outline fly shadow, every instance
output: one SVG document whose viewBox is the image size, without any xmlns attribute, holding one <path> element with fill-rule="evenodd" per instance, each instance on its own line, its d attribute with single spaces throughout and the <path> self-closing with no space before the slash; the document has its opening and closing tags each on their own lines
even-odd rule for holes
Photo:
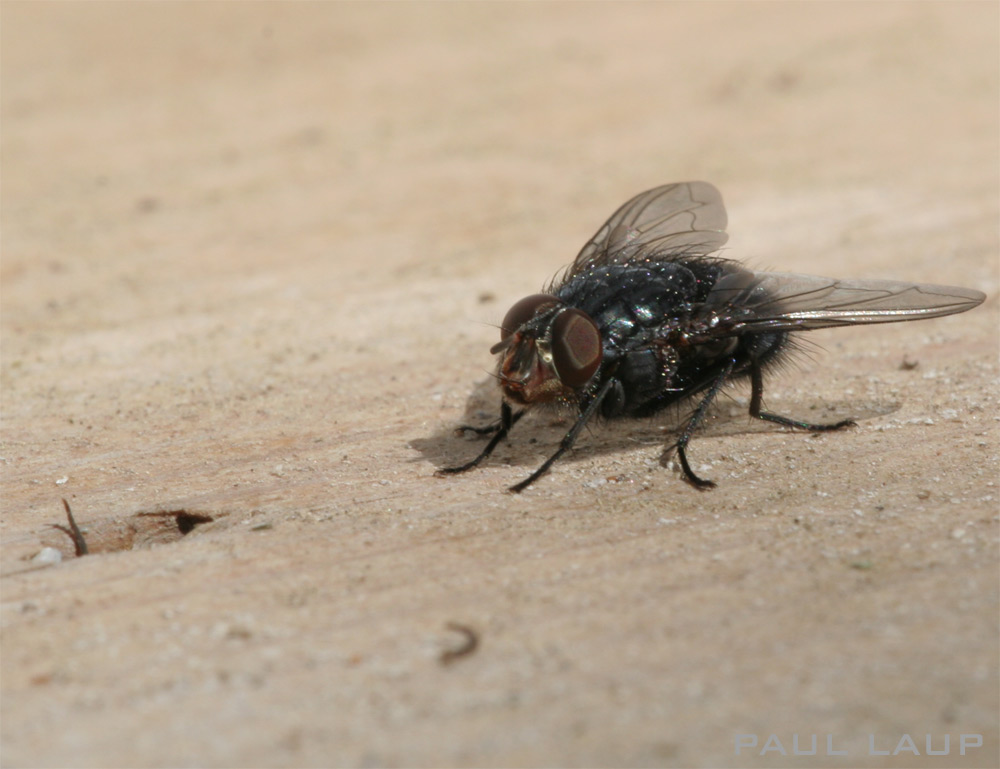
<svg viewBox="0 0 1000 769">
<path fill-rule="evenodd" d="M 674 456 L 675 442 L 699 402 L 697 398 L 670 407 L 650 417 L 606 420 L 599 417 L 593 418 L 572 449 L 561 461 L 568 462 L 634 449 L 639 446 L 660 447 L 659 463 L 666 467 Z M 467 462 L 481 450 L 488 436 L 462 430 L 463 427 L 482 428 L 498 422 L 501 398 L 495 378 L 489 377 L 476 384 L 466 401 L 463 413 L 452 422 L 441 425 L 429 436 L 411 440 L 408 445 L 423 456 L 412 461 L 431 463 L 438 471 Z M 535 467 L 549 456 L 578 417 L 578 412 L 571 406 L 535 406 L 511 431 L 510 435 L 481 467 L 495 465 L 522 468 Z M 698 445 L 708 439 L 760 433 L 796 433 L 807 436 L 811 433 L 781 427 L 751 417 L 748 412 L 748 385 L 738 383 L 720 393 L 694 435 L 692 454 L 697 455 Z M 901 408 L 899 403 L 860 402 L 844 399 L 818 404 L 806 394 L 794 394 L 771 402 L 782 414 L 805 415 L 811 420 L 821 411 L 818 421 L 851 418 L 859 421 L 890 414 Z"/>
</svg>

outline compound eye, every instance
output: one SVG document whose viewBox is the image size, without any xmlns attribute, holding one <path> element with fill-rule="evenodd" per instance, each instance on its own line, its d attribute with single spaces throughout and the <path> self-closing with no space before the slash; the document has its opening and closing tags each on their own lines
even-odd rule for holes
<svg viewBox="0 0 1000 769">
<path fill-rule="evenodd" d="M 602 359 L 602 347 L 600 333 L 594 321 L 585 313 L 580 310 L 571 308 L 560 313 L 554 322 L 551 339 L 551 347 L 555 369 L 562 384 L 572 388 L 580 388 L 591 379 L 599 367 Z"/>
<path fill-rule="evenodd" d="M 506 314 L 501 327 L 501 341 L 505 341 L 515 333 L 522 326 L 531 320 L 540 310 L 555 306 L 558 302 L 557 298 L 548 294 L 535 294 L 524 298 L 515 303 Z"/>
</svg>

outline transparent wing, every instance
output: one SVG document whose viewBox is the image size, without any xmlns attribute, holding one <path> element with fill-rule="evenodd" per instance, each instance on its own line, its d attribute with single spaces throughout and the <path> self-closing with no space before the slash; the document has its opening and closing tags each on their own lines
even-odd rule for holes
<svg viewBox="0 0 1000 769">
<path fill-rule="evenodd" d="M 969 310 L 983 302 L 986 296 L 979 291 L 958 287 L 877 280 L 840 280 L 815 276 L 780 273 L 754 273 L 732 263 L 733 269 L 719 279 L 696 316 L 713 315 L 721 319 L 714 337 L 762 331 L 803 330 L 842 326 L 907 321 L 948 315 Z"/>
<path fill-rule="evenodd" d="M 726 243 L 728 236 L 725 232 L 727 216 L 721 195 L 714 186 L 706 182 L 695 181 L 660 186 L 637 195 L 619 208 L 584 247 L 566 273 L 567 278 L 602 264 L 623 263 L 660 254 L 681 253 L 688 255 L 702 255 L 712 253 Z"/>
</svg>

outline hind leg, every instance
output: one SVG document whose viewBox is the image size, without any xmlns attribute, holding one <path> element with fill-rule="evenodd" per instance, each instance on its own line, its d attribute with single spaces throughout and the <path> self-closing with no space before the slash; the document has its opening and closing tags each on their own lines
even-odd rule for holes
<svg viewBox="0 0 1000 769">
<path fill-rule="evenodd" d="M 836 423 L 818 424 L 797 420 L 767 412 L 761 411 L 763 390 L 762 370 L 758 362 L 753 361 L 750 372 L 752 387 L 751 399 L 749 409 L 750 416 L 786 426 L 815 432 L 836 430 L 857 425 L 852 419 L 842 420 Z"/>
</svg>

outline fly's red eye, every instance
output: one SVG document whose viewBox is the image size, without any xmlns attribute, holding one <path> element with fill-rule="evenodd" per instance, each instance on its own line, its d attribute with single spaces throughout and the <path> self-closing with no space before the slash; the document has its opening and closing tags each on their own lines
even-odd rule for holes
<svg viewBox="0 0 1000 769">
<path fill-rule="evenodd" d="M 514 334 L 522 326 L 533 318 L 540 310 L 553 306 L 559 302 L 555 297 L 549 294 L 534 294 L 520 300 L 511 307 L 504 318 L 501 328 L 501 340 L 504 341 Z"/>
<path fill-rule="evenodd" d="M 598 369 L 602 359 L 602 347 L 600 334 L 594 321 L 585 313 L 580 310 L 571 308 L 563 311 L 557 317 L 553 325 L 551 344 L 554 366 L 561 382 L 570 388 L 579 388 L 586 384 Z"/>
</svg>

